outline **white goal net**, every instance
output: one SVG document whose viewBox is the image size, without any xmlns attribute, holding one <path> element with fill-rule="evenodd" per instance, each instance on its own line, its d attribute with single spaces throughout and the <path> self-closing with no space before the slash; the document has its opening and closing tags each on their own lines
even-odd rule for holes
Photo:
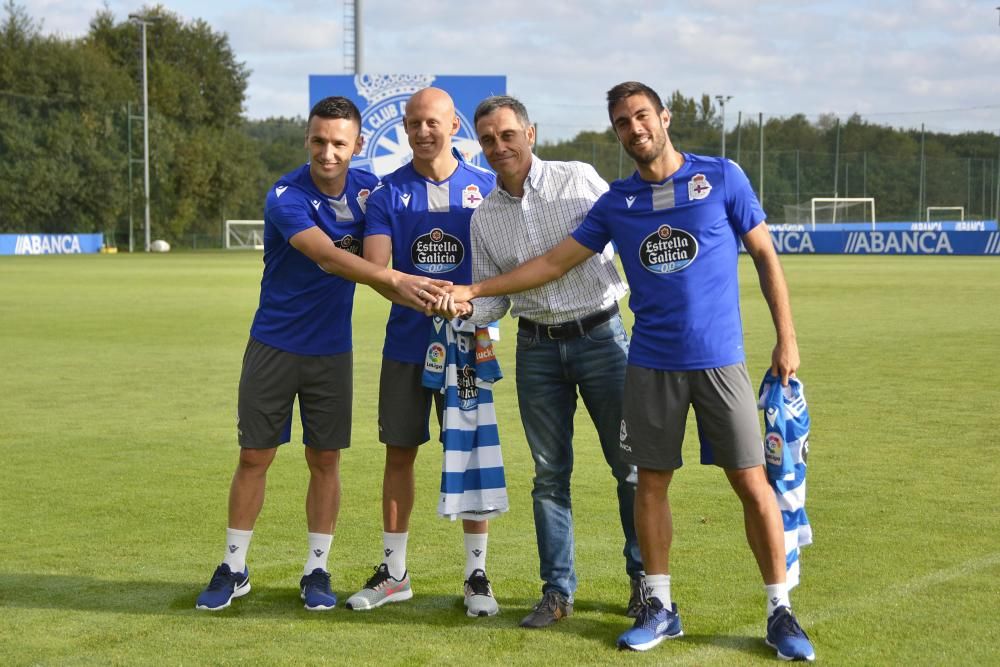
<svg viewBox="0 0 1000 667">
<path fill-rule="evenodd" d="M 870 223 L 873 230 L 875 229 L 875 198 L 811 198 L 810 203 L 810 222 L 814 231 L 817 224 L 842 223 Z"/>
<path fill-rule="evenodd" d="M 225 225 L 225 249 L 251 249 L 262 250 L 264 246 L 264 220 L 226 220 Z"/>
<path fill-rule="evenodd" d="M 963 206 L 928 206 L 926 209 L 926 221 L 931 222 L 933 217 L 934 221 L 953 221 L 964 222 L 965 219 Z"/>
</svg>

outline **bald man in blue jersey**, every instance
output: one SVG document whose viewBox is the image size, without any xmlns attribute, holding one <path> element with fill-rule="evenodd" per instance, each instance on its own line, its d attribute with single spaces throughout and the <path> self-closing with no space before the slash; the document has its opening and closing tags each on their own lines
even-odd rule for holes
<svg viewBox="0 0 1000 667">
<path fill-rule="evenodd" d="M 671 117 L 654 90 L 638 82 L 624 82 L 608 91 L 608 114 L 620 142 L 638 166 L 634 176 L 613 183 L 570 237 L 542 256 L 470 288 L 458 287 L 437 306 L 446 311 L 473 297 L 510 294 L 533 288 L 557 278 L 615 241 L 632 293 L 629 305 L 636 316 L 626 376 L 620 443 L 624 459 L 638 467 L 635 519 L 645 571 L 646 602 L 634 625 L 618 639 L 619 648 L 643 651 L 683 634 L 679 613 L 671 600 L 669 566 L 672 526 L 667 490 L 675 470 L 681 466 L 681 448 L 689 406 L 694 406 L 701 444 L 709 449 L 742 503 L 747 539 L 764 580 L 767 603 L 766 641 L 784 660 L 814 660 L 813 647 L 791 611 L 786 578 L 782 519 L 766 476 L 754 393 L 746 371 L 736 266 L 741 240 L 752 258 L 775 326 L 777 341 L 771 357 L 772 372 L 785 382 L 799 367 L 799 354 L 785 279 L 758 202 L 743 171 L 732 161 L 677 152 L 667 133 Z"/>
<path fill-rule="evenodd" d="M 232 599 L 248 593 L 251 587 L 246 557 L 256 520 L 263 504 L 267 471 L 279 446 L 290 440 L 293 401 L 298 397 L 310 480 L 306 498 L 308 550 L 299 590 L 307 611 L 326 611 L 337 605 L 326 563 L 340 506 L 339 452 L 350 445 L 352 389 L 351 320 L 355 283 L 368 284 L 392 301 L 411 307 L 421 307 L 428 293 L 438 293 L 445 282 L 409 275 L 369 263 L 360 257 L 365 203 L 379 180 L 369 172 L 348 168 L 352 157 L 361 151 L 360 112 L 349 99 L 331 96 L 318 102 L 310 112 L 305 144 L 311 161 L 281 178 L 268 192 L 265 206 L 264 265 L 259 304 L 250 332 L 240 379 L 237 424 L 240 457 L 230 488 L 227 535 L 223 560 L 195 604 L 198 609 L 216 611 L 229 607 Z"/>
<path fill-rule="evenodd" d="M 413 274 L 459 282 L 471 281 L 470 218 L 495 185 L 494 174 L 465 161 L 451 143 L 460 123 L 451 97 L 443 90 L 432 87 L 415 92 L 406 104 L 403 122 L 413 159 L 384 178 L 369 200 L 365 229 L 365 258 L 383 266 L 392 261 L 393 268 Z M 420 445 L 430 440 L 429 419 L 433 402 L 440 422 L 441 394 L 422 386 L 425 356 L 432 328 L 431 318 L 407 308 L 394 305 L 388 318 L 380 378 L 378 424 L 380 441 L 386 445 L 382 493 L 383 559 L 359 592 L 348 599 L 345 606 L 357 612 L 411 599 L 413 594 L 406 564 L 410 517 L 415 499 L 414 464 Z M 486 573 L 488 520 L 463 519 L 463 544 L 465 555 L 464 604 L 469 617 L 494 616 L 499 609 Z"/>
</svg>

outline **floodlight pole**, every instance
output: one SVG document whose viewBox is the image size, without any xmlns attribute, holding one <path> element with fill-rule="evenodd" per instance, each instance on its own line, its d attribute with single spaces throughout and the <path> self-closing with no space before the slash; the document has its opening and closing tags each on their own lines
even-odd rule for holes
<svg viewBox="0 0 1000 667">
<path fill-rule="evenodd" d="M 149 17 L 137 14 L 130 14 L 128 17 L 130 21 L 134 22 L 141 26 L 142 56 L 143 111 L 144 159 L 145 240 L 145 251 L 149 253 L 151 244 L 150 237 L 150 188 L 149 165 L 149 143 L 148 90 L 146 27 L 152 23 Z"/>
<path fill-rule="evenodd" d="M 720 107 L 722 126 L 721 151 L 721 157 L 725 158 L 726 154 L 726 135 L 725 112 L 725 106 L 728 101 L 732 99 L 732 95 L 715 95 L 715 98 Z"/>
</svg>

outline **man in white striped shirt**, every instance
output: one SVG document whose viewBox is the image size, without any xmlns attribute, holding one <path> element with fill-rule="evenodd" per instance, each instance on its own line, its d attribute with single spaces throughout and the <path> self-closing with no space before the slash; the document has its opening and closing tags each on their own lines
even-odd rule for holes
<svg viewBox="0 0 1000 667">
<path fill-rule="evenodd" d="M 516 358 L 516 385 L 525 435 L 535 463 L 533 504 L 543 597 L 520 625 L 539 629 L 571 614 L 576 586 L 570 483 L 573 466 L 573 420 L 578 390 L 597 429 L 603 453 L 615 479 L 624 544 L 623 553 L 632 588 L 627 614 L 633 616 L 640 610 L 642 565 L 633 518 L 636 470 L 621 460 L 618 445 L 628 341 L 616 303 L 628 289 L 612 263 L 613 253 L 610 243 L 604 252 L 579 265 L 558 280 L 512 296 L 475 299 L 467 311 L 466 304 L 448 305 L 479 325 L 501 318 L 508 309 L 519 319 Z M 535 133 L 523 104 L 510 96 L 495 96 L 482 101 L 475 113 L 475 126 L 484 154 L 497 174 L 498 186 L 478 207 L 470 223 L 474 283 L 511 270 L 555 246 L 579 225 L 594 203 L 608 188 L 592 166 L 583 163 L 544 161 L 532 155 Z"/>
</svg>

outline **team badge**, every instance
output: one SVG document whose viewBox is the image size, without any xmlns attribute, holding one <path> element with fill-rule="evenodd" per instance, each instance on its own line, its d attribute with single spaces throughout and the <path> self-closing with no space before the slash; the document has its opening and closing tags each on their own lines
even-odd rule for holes
<svg viewBox="0 0 1000 667">
<path fill-rule="evenodd" d="M 366 212 L 366 205 L 367 199 L 370 194 L 371 190 L 364 188 L 358 192 L 356 200 L 362 212 Z"/>
<path fill-rule="evenodd" d="M 660 274 L 673 273 L 684 269 L 694 261 L 698 252 L 698 245 L 696 239 L 686 231 L 666 225 L 661 225 L 657 230 L 648 236 L 641 242 L 639 252 L 639 259 L 644 268 L 653 273 Z"/>
<path fill-rule="evenodd" d="M 462 208 L 476 209 L 483 200 L 483 197 L 478 186 L 474 184 L 470 184 L 462 190 Z"/>
<path fill-rule="evenodd" d="M 712 187 L 707 178 L 704 174 L 697 174 L 692 177 L 688 183 L 688 192 L 689 200 L 697 200 L 704 199 L 710 194 Z"/>
</svg>

